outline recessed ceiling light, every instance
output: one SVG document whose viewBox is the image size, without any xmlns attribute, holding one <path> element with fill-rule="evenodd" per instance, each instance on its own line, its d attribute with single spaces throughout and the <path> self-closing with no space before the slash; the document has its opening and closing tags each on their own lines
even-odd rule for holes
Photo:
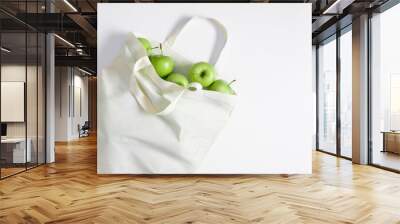
<svg viewBox="0 0 400 224">
<path fill-rule="evenodd" d="M 10 53 L 12 51 L 4 47 L 1 47 L 1 49 L 0 47 L 1 51 L 3 51 L 7 53 Z"/>
<path fill-rule="evenodd" d="M 78 71 L 79 70 L 84 73 L 89 75 L 92 76 L 93 74 L 85 70 L 78 67 Z"/>
<path fill-rule="evenodd" d="M 78 11 L 68 0 L 64 0 L 64 3 L 68 5 L 73 11 L 78 12 Z"/>
<path fill-rule="evenodd" d="M 354 2 L 356 0 L 337 0 L 331 4 L 328 8 L 324 10 L 322 14 L 342 14 L 344 9 Z"/>
<path fill-rule="evenodd" d="M 75 48 L 75 44 L 74 46 L 73 44 L 62 37 L 56 34 L 53 35 L 68 45 L 74 48 Z"/>
</svg>

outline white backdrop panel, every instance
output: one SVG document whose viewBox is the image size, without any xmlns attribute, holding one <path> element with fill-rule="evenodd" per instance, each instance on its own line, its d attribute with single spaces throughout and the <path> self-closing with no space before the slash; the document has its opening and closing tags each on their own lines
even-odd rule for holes
<svg viewBox="0 0 400 224">
<path fill-rule="evenodd" d="M 1 122 L 24 122 L 24 100 L 25 86 L 24 82 L 1 82 Z"/>
<path fill-rule="evenodd" d="M 216 18 L 227 27 L 229 38 L 223 59 L 219 64 L 223 73 L 237 79 L 235 89 L 238 93 L 238 103 L 232 115 L 231 120 L 206 158 L 202 166 L 196 173 L 254 174 L 277 173 L 311 173 L 312 147 L 313 107 L 311 57 L 311 4 L 214 4 L 157 4 L 146 3 L 142 4 L 98 4 L 98 71 L 109 65 L 124 43 L 128 31 L 162 42 L 175 27 L 192 16 L 200 16 Z M 182 34 L 191 36 L 192 42 L 184 42 L 177 40 L 176 50 L 184 52 L 194 52 L 185 56 L 194 60 L 208 60 L 211 54 L 210 49 L 219 44 L 219 34 L 211 27 L 206 24 L 199 24 L 194 28 L 204 30 L 204 35 L 200 35 L 196 32 L 191 32 L 192 27 Z M 191 33 L 197 33 L 196 37 Z"/>
</svg>

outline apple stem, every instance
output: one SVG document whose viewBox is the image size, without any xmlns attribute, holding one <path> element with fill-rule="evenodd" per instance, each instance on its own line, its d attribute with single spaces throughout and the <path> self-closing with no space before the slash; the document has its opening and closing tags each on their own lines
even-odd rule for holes
<svg viewBox="0 0 400 224">
<path fill-rule="evenodd" d="M 159 48 L 160 46 L 161 55 L 163 55 L 163 53 L 162 44 L 160 42 Z"/>
<path fill-rule="evenodd" d="M 228 86 L 229 86 L 237 80 L 232 80 L 229 84 L 228 82 Z"/>
</svg>

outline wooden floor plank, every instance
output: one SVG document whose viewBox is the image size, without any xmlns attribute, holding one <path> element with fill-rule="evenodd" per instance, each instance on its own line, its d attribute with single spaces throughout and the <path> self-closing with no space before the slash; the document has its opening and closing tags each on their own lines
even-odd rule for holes
<svg viewBox="0 0 400 224">
<path fill-rule="evenodd" d="M 0 223 L 386 223 L 400 223 L 400 175 L 368 166 L 355 165 L 348 161 L 318 152 L 313 152 L 313 175 L 220 175 L 216 176 L 204 175 L 197 176 L 191 175 L 176 176 L 116 175 L 96 175 L 96 137 L 89 137 L 80 140 L 56 145 L 56 163 L 43 166 L 0 181 Z"/>
</svg>

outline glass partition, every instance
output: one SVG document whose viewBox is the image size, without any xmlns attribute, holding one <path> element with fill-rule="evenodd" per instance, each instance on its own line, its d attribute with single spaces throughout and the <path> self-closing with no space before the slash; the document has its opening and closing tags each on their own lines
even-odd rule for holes
<svg viewBox="0 0 400 224">
<path fill-rule="evenodd" d="M 45 116 L 46 112 L 45 106 L 46 106 L 45 102 L 46 96 L 45 97 L 46 91 L 46 83 L 45 85 L 46 78 L 45 74 L 46 56 L 45 47 L 46 43 L 45 34 L 41 33 L 38 33 L 38 58 L 37 73 L 38 71 L 37 78 L 37 125 L 37 153 L 38 153 L 37 157 L 37 161 L 39 165 L 45 163 L 46 158 L 46 154 L 45 147 L 46 149 L 45 140 Z"/>
<path fill-rule="evenodd" d="M 0 45 L 1 49 L 0 60 L 0 91 L 1 95 L 0 100 L 0 112 L 1 133 L 0 156 L 0 177 L 1 179 L 37 166 L 41 164 L 45 163 L 45 89 L 45 62 L 46 58 L 45 45 L 46 43 L 45 34 L 17 20 L 11 16 L 0 12 Z M 10 1 L 6 2 L 0 1 L 0 7 L 6 7 L 9 9 L 15 9 L 17 13 L 43 13 L 44 1 Z"/>
<path fill-rule="evenodd" d="M 17 32 L 13 33 L 1 33 L 1 45 L 2 49 L 1 56 L 1 107 L 0 105 L 2 133 L 0 146 L 1 154 L 1 176 L 6 177 L 25 170 L 27 162 L 31 162 L 31 151 L 27 150 L 26 131 L 26 83 L 27 67 L 26 63 L 27 59 L 26 36 L 26 32 Z"/>
<path fill-rule="evenodd" d="M 38 100 L 37 102 L 38 94 L 38 87 L 37 89 L 38 81 L 38 47 L 37 49 L 38 41 L 38 34 L 35 32 L 27 32 L 27 78 L 26 82 L 27 94 L 26 102 L 27 124 L 27 149 L 30 153 L 31 158 L 27 165 L 28 168 L 36 166 L 38 161 L 38 143 L 37 139 L 38 129 Z"/>
</svg>

